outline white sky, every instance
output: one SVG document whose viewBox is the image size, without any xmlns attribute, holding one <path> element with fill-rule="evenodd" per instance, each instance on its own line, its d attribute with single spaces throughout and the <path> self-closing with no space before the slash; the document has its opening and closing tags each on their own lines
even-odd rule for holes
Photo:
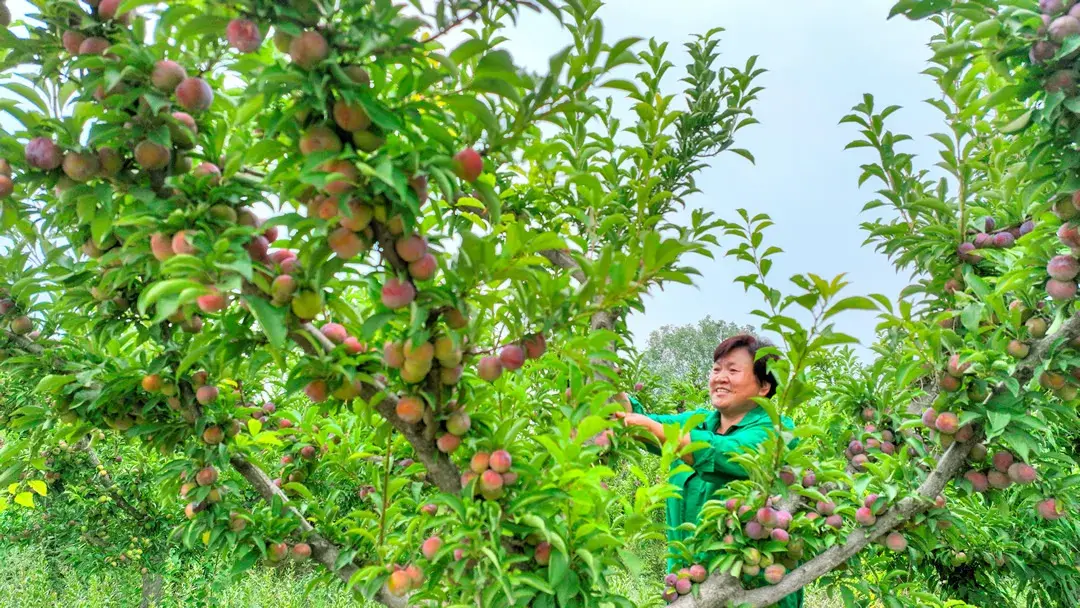
<svg viewBox="0 0 1080 608">
<path fill-rule="evenodd" d="M 892 129 L 917 137 L 907 150 L 919 153 L 928 167 L 933 153 L 932 141 L 923 136 L 943 127 L 937 112 L 921 101 L 938 94 L 930 78 L 920 75 L 930 54 L 926 43 L 935 30 L 931 23 L 885 18 L 894 0 L 834 0 L 763 2 L 748 0 L 612 0 L 600 13 L 608 41 L 634 35 L 669 42 L 669 59 L 677 66 L 668 73 L 669 91 L 680 91 L 686 54 L 682 46 L 693 34 L 723 26 L 720 62 L 741 67 L 750 55 L 760 55 L 758 66 L 769 70 L 757 82 L 765 87 L 753 109 L 761 124 L 743 130 L 735 143 L 756 155 L 756 166 L 735 155 L 721 155 L 697 179 L 702 192 L 691 199 L 690 205 L 708 208 L 726 219 L 734 219 L 736 207 L 770 214 L 777 224 L 767 232 L 767 241 L 784 249 L 771 274 L 780 289 L 788 289 L 787 276 L 808 271 L 828 277 L 846 271 L 853 293 L 883 293 L 894 299 L 908 280 L 895 274 L 886 258 L 860 246 L 865 237 L 857 224 L 870 218 L 858 212 L 878 186 L 857 188 L 859 165 L 871 159 L 868 150 L 842 150 L 857 133 L 852 125 L 836 124 L 866 92 L 874 94 L 878 107 L 896 104 L 904 109 L 892 116 Z M 746 294 L 733 278 L 748 271 L 748 266 L 720 256 L 715 262 L 700 257 L 690 261 L 703 273 L 696 287 L 675 285 L 646 299 L 647 313 L 634 315 L 629 324 L 637 344 L 643 346 L 650 331 L 663 325 L 691 323 L 707 315 L 733 322 L 760 325 L 749 312 L 763 303 L 755 293 Z M 506 46 L 519 64 L 543 72 L 550 55 L 570 42 L 550 16 L 536 16 L 528 9 Z M 868 313 L 851 313 L 838 318 L 838 329 L 854 335 L 867 344 L 873 339 L 875 319 Z M 29 8 L 24 0 L 7 0 L 16 19 Z M 724 249 L 735 243 L 723 239 Z"/>
</svg>

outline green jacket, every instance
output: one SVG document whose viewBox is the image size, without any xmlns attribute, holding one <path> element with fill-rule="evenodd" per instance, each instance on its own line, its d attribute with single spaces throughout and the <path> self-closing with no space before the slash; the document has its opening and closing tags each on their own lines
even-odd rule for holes
<svg viewBox="0 0 1080 608">
<path fill-rule="evenodd" d="M 726 434 L 719 434 L 720 414 L 714 408 L 700 409 L 672 415 L 647 414 L 636 397 L 630 396 L 632 410 L 662 424 L 683 424 L 692 416 L 705 414 L 705 420 L 690 431 L 691 442 L 707 442 L 710 446 L 694 451 L 693 471 L 673 474 L 669 481 L 680 489 L 681 497 L 668 498 L 666 511 L 667 533 L 669 541 L 685 541 L 692 533 L 676 529 L 682 524 L 689 522 L 697 524 L 702 507 L 717 490 L 736 479 L 747 479 L 747 473 L 740 465 L 731 461 L 729 455 L 755 448 L 765 441 L 774 428 L 768 415 L 760 406 L 748 412 L 739 423 L 729 428 Z M 781 608 L 801 608 L 803 604 L 803 590 L 786 597 L 777 604 Z M 785 428 L 793 428 L 793 421 L 785 417 L 781 419 Z M 678 566 L 674 560 L 668 559 L 668 571 L 675 571 Z M 659 448 L 651 444 L 645 444 L 648 450 L 658 454 Z M 684 464 L 681 460 L 672 465 Z"/>
</svg>

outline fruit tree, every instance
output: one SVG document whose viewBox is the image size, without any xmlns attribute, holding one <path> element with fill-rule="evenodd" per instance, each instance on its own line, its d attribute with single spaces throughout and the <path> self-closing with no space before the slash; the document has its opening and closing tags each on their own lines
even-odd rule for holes
<svg viewBox="0 0 1080 608">
<path fill-rule="evenodd" d="M 1045 606 L 1076 596 L 1075 556 L 1044 539 L 1080 538 L 1067 516 L 1078 500 L 1076 390 L 1080 377 L 1080 318 L 1074 314 L 1079 248 L 1072 106 L 1080 25 L 1064 2 L 1041 2 L 1048 24 L 1029 6 L 906 0 L 893 10 L 940 24 L 930 75 L 941 88 L 941 180 L 920 167 L 885 124 L 895 107 L 877 108 L 869 95 L 843 121 L 861 128 L 853 147 L 875 152 L 861 179 L 882 181 L 868 240 L 915 278 L 901 301 L 846 293 L 844 279 L 800 274 L 782 291 L 769 274 L 780 248 L 767 245 L 768 217 L 741 210 L 728 220 L 688 206 L 698 172 L 721 151 L 754 158 L 734 144 L 737 131 L 752 124 L 758 66 L 718 67 L 718 29 L 693 37 L 681 95 L 667 90 L 667 43 L 605 37 L 597 0 L 442 0 L 431 5 L 380 0 L 98 0 L 35 0 L 31 14 L 1 21 L 4 129 L 0 136 L 0 221 L 8 250 L 1 263 L 4 381 L 28 393 L 5 402 L 1 479 L 15 508 L 34 509 L 60 480 L 52 450 L 62 445 L 92 455 L 105 438 L 154 454 L 161 492 L 153 507 L 175 512 L 172 539 L 189 549 L 229 555 L 238 573 L 258 561 L 313 560 L 352 591 L 387 605 L 634 606 L 611 585 L 611 574 L 638 568 L 632 546 L 664 538 L 655 516 L 672 487 L 642 474 L 640 454 L 611 416 L 638 384 L 625 320 L 651 289 L 694 280 L 693 261 L 712 257 L 722 236 L 728 256 L 750 268 L 737 282 L 761 295 L 760 326 L 776 337 L 778 396 L 761 404 L 775 421 L 790 414 L 803 421 L 753 453 L 732 456 L 749 474 L 717 495 L 688 541 L 668 548 L 686 567 L 656 582 L 656 596 L 680 606 L 766 606 L 820 578 L 856 606 L 864 595 L 908 605 L 939 603 L 929 585 L 967 602 L 956 568 L 1001 576 Z M 562 22 L 572 39 L 539 74 L 515 64 L 502 32 L 526 10 Z M 879 358 L 865 367 L 837 362 L 836 348 L 855 341 L 835 327 L 837 315 L 853 309 L 880 314 Z M 992 538 L 966 555 L 958 522 L 997 522 Z M 633 495 L 611 491 L 617 469 L 639 476 Z M 661 471 L 679 461 L 677 440 L 661 446 Z M 865 565 L 889 576 L 872 580 L 844 573 Z M 1033 570 L 1050 582 L 1027 590 Z M 1026 526 L 988 513 L 1015 513 Z"/>
</svg>

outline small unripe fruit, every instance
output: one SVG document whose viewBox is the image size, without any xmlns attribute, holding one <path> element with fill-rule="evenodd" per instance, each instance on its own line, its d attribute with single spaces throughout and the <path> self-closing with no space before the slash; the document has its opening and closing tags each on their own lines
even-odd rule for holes
<svg viewBox="0 0 1080 608">
<path fill-rule="evenodd" d="M 84 182 L 97 175 L 100 169 L 99 157 L 96 154 L 90 153 L 69 152 L 64 158 L 62 165 L 63 171 L 68 177 L 77 182 Z"/>
<path fill-rule="evenodd" d="M 1017 359 L 1022 359 L 1028 356 L 1030 352 L 1030 346 L 1018 340 L 1013 339 L 1009 343 L 1006 349 L 1007 353 L 1011 356 Z"/>
<path fill-rule="evenodd" d="M 189 112 L 202 112 L 207 110 L 212 106 L 214 95 L 210 85 L 200 78 L 194 78 L 190 77 L 182 80 L 176 88 L 175 93 L 178 105 L 185 110 Z"/>
<path fill-rule="evenodd" d="M 162 388 L 163 382 L 161 377 L 157 374 L 145 375 L 141 383 L 142 387 L 145 391 L 153 393 L 158 391 Z"/>
<path fill-rule="evenodd" d="M 168 165 L 171 159 L 171 151 L 164 146 L 155 142 L 148 140 L 143 140 L 136 147 L 134 153 L 136 162 L 142 168 L 149 171 L 153 171 L 165 169 Z"/>
<path fill-rule="evenodd" d="M 288 554 L 288 545 L 283 542 L 281 543 L 274 543 L 267 546 L 269 556 L 272 561 L 280 561 L 286 558 Z"/>
<path fill-rule="evenodd" d="M 471 148 L 466 148 L 455 155 L 453 159 L 453 171 L 457 176 L 465 181 L 470 182 L 475 181 L 483 171 L 483 160 L 477 152 Z"/>
<path fill-rule="evenodd" d="M 310 291 L 300 291 L 293 297 L 291 305 L 293 313 L 299 318 L 309 320 L 314 318 L 322 311 L 323 303 L 321 293 Z"/>
<path fill-rule="evenodd" d="M 1031 317 L 1025 324 L 1030 336 L 1033 338 L 1038 339 L 1044 337 L 1048 329 L 1048 324 L 1046 320 L 1040 317 Z"/>
<path fill-rule="evenodd" d="M 329 46 L 326 40 L 320 33 L 313 31 L 306 31 L 293 39 L 289 46 L 289 54 L 293 62 L 305 70 L 309 70 L 329 56 Z"/>
</svg>

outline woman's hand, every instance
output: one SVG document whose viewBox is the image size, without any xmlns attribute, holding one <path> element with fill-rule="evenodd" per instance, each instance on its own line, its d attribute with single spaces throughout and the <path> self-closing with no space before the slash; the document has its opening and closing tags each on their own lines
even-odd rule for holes
<svg viewBox="0 0 1080 608">
<path fill-rule="evenodd" d="M 644 415 L 635 413 L 620 411 L 616 411 L 614 414 L 615 418 L 622 420 L 625 426 L 636 426 L 648 428 L 651 428 L 654 423 L 651 419 Z"/>
</svg>

